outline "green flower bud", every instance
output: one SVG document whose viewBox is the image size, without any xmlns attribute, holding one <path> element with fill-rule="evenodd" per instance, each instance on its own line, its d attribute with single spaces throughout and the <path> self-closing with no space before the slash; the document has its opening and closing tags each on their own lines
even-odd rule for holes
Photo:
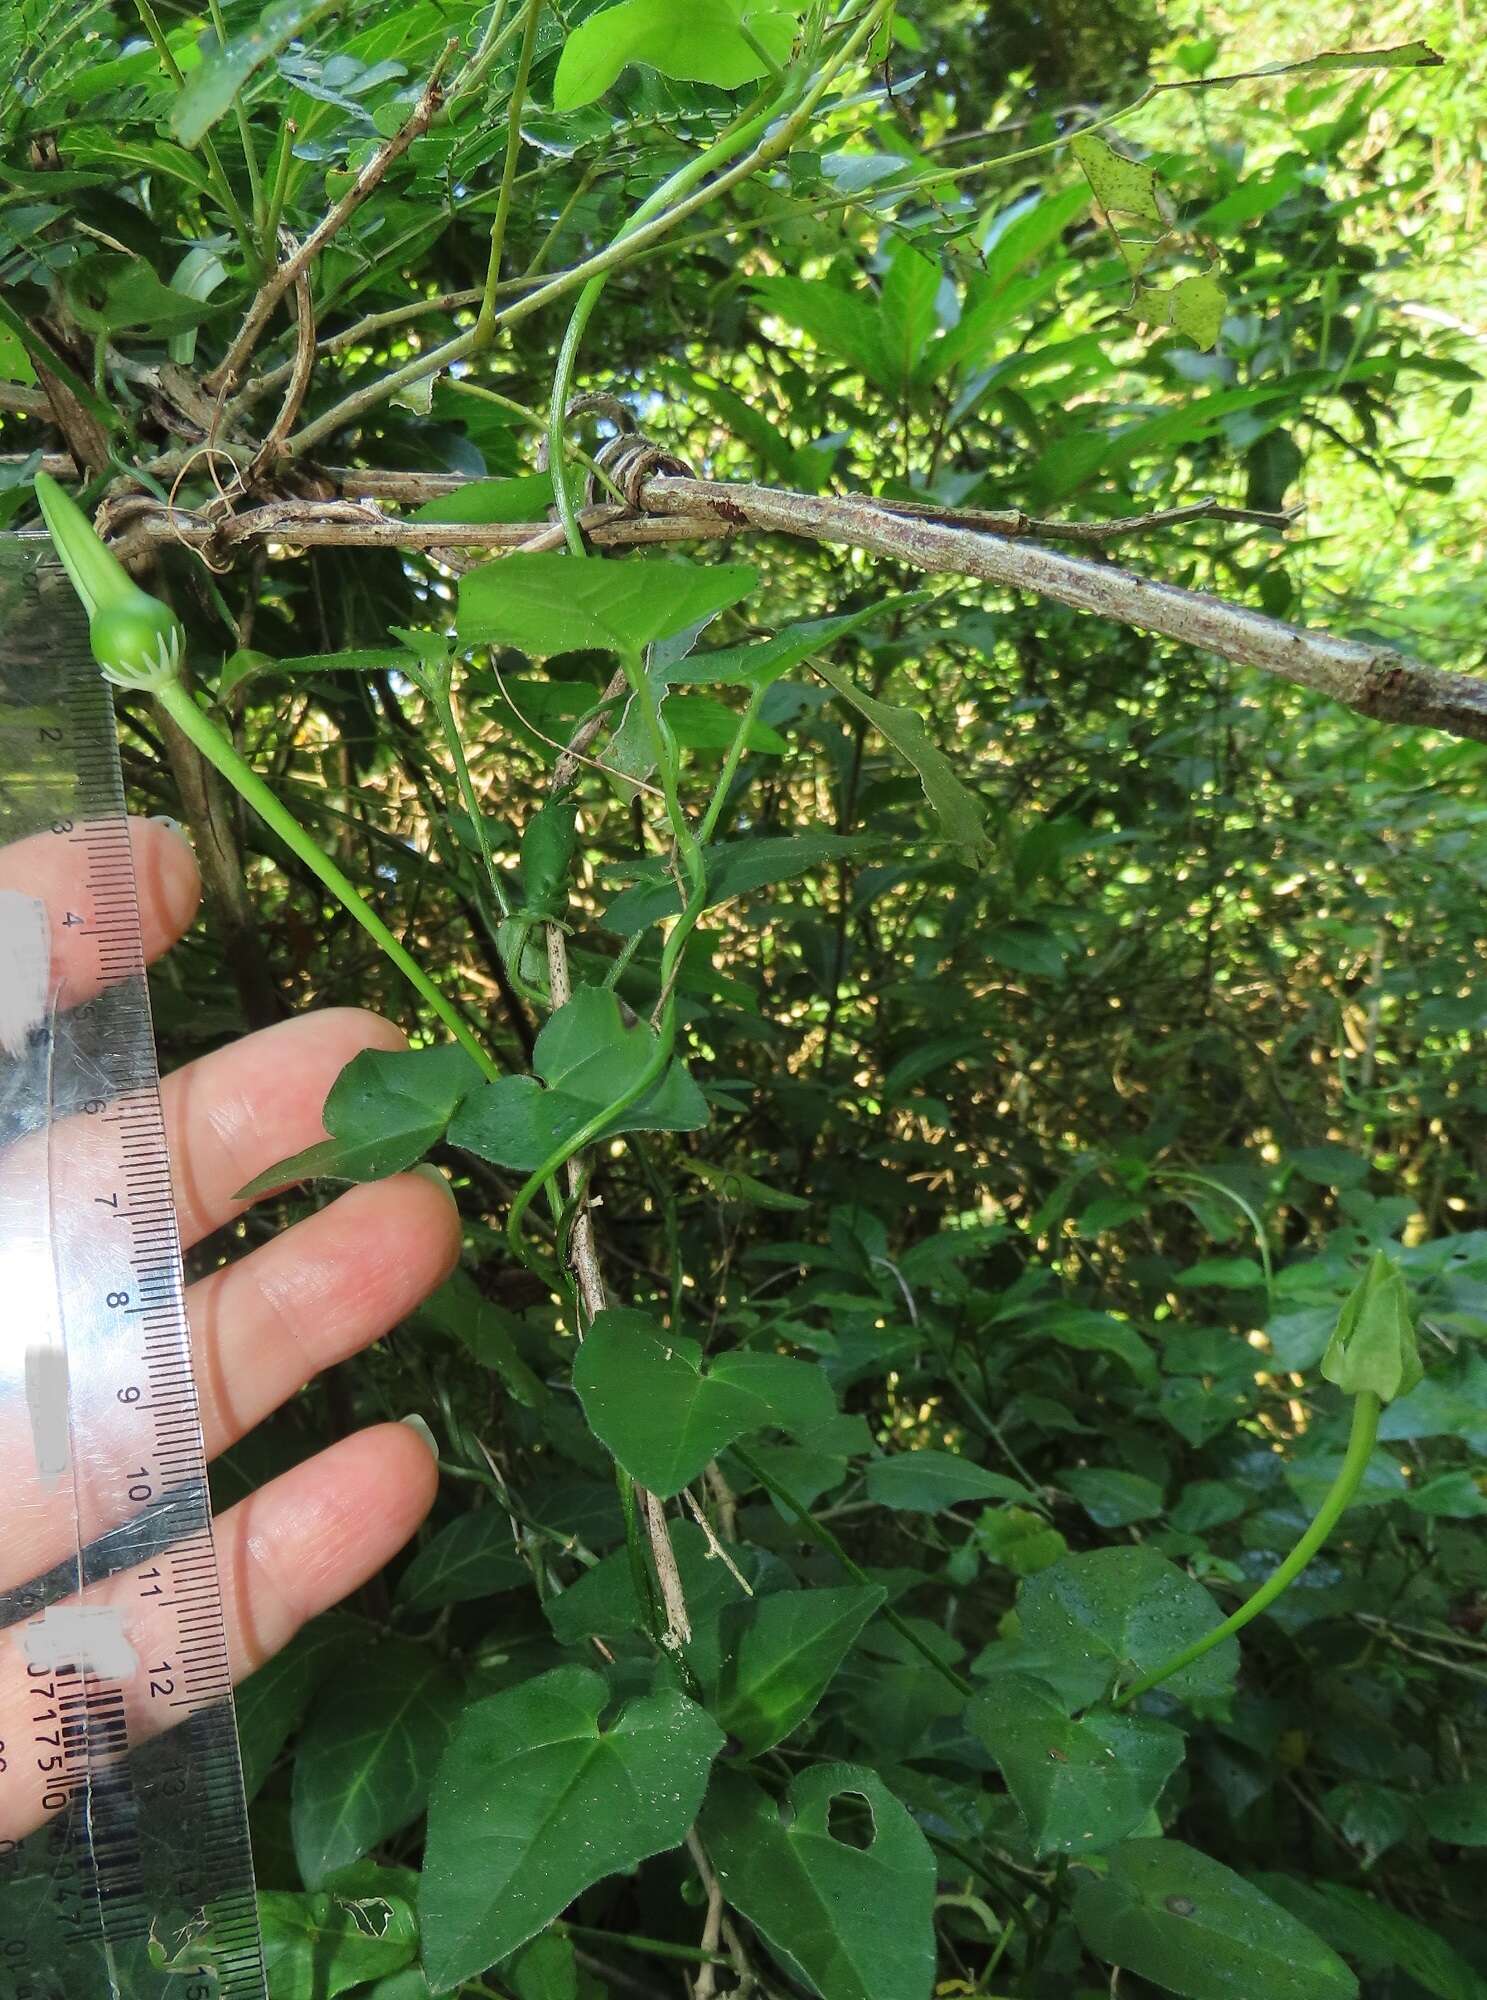
<svg viewBox="0 0 1487 2000">
<path fill-rule="evenodd" d="M 99 605 L 90 622 L 90 640 L 94 657 L 109 679 L 123 686 L 148 688 L 162 680 L 177 678 L 184 655 L 184 629 L 170 608 L 141 590 L 134 589 L 130 598 Z"/>
<path fill-rule="evenodd" d="M 180 621 L 168 607 L 139 588 L 99 538 L 90 521 L 65 491 L 45 472 L 36 473 L 35 490 L 55 548 L 89 616 L 92 653 L 107 677 L 121 685 L 148 689 L 177 678 L 184 655 L 185 633 Z"/>
<path fill-rule="evenodd" d="M 1344 1304 L 1337 1325 L 1320 1364 L 1323 1376 L 1351 1395 L 1371 1390 L 1384 1404 L 1409 1391 L 1422 1379 L 1423 1371 L 1418 1354 L 1405 1278 L 1384 1253 L 1377 1252 L 1364 1276 Z"/>
</svg>

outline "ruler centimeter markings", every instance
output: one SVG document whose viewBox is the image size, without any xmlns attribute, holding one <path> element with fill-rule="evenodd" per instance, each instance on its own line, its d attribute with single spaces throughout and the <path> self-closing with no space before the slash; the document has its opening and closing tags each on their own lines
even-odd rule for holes
<svg viewBox="0 0 1487 2000">
<path fill-rule="evenodd" d="M 0 851 L 0 955 L 0 2000 L 267 2000 L 223 1615 L 129 838 L 110 693 L 90 659 L 83 617 L 43 538 L 0 535 Z M 65 971 L 59 992 L 50 991 L 48 936 Z"/>
</svg>

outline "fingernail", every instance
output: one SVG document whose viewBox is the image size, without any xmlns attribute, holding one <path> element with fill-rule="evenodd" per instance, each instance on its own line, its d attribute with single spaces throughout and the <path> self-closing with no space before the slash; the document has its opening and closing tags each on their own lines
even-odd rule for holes
<svg viewBox="0 0 1487 2000">
<path fill-rule="evenodd" d="M 433 1163 L 425 1161 L 417 1164 L 410 1170 L 424 1178 L 440 1188 L 452 1203 L 457 1204 L 455 1195 L 447 1176 Z"/>
<path fill-rule="evenodd" d="M 439 1448 L 433 1432 L 425 1420 L 419 1415 L 415 1413 L 404 1417 L 401 1421 L 402 1425 L 412 1431 L 427 1447 L 436 1461 L 439 1456 Z"/>
</svg>

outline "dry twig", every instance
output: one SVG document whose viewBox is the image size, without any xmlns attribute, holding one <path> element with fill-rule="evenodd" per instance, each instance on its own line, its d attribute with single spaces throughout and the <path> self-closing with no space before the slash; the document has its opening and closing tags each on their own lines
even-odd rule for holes
<svg viewBox="0 0 1487 2000">
<path fill-rule="evenodd" d="M 399 130 L 372 155 L 351 185 L 289 259 L 277 266 L 257 294 L 227 354 L 205 379 L 204 387 L 214 396 L 230 392 L 278 302 L 378 185 L 388 169 L 427 128 L 443 97 L 439 80 L 460 43 L 457 37 L 449 39 L 435 62 L 417 105 Z"/>
</svg>

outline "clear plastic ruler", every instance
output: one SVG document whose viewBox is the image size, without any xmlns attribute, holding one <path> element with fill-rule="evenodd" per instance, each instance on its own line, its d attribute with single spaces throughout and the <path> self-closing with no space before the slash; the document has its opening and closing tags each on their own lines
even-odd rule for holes
<svg viewBox="0 0 1487 2000">
<path fill-rule="evenodd" d="M 0 1319 L 0 2000 L 262 2000 L 266 1992 L 205 1465 L 184 1307 L 179 1247 L 110 690 L 90 660 L 84 619 L 44 539 L 0 536 Z"/>
</svg>

